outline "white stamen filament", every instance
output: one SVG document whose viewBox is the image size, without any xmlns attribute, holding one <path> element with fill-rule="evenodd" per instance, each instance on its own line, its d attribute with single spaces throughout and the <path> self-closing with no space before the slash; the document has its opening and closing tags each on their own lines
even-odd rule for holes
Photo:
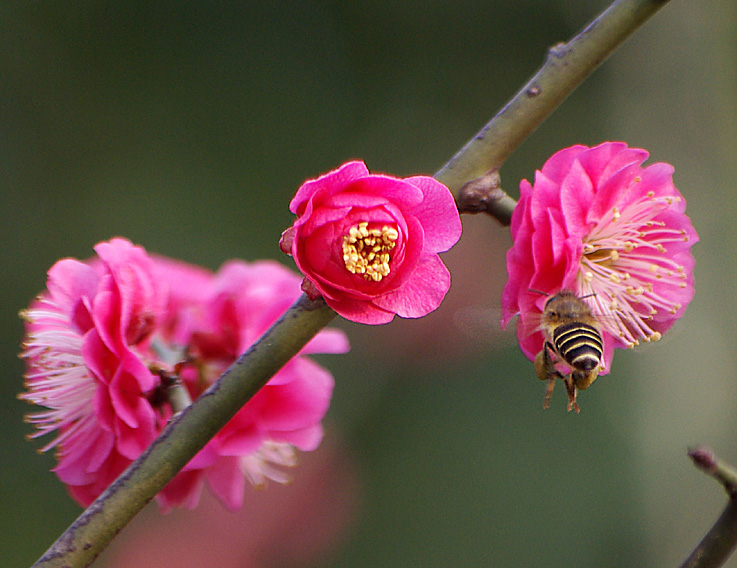
<svg viewBox="0 0 737 568">
<path fill-rule="evenodd" d="M 661 336 L 649 323 L 658 312 L 675 313 L 682 307 L 668 299 L 668 290 L 686 285 L 687 276 L 683 267 L 665 255 L 670 244 L 683 242 L 687 237 L 684 231 L 667 227 L 655 217 L 673 202 L 674 198 L 655 198 L 650 193 L 638 202 L 630 204 L 621 209 L 613 208 L 603 215 L 599 223 L 593 228 L 584 244 L 580 270 L 577 280 L 579 293 L 587 298 L 596 313 L 602 316 L 602 325 L 632 347 L 642 340 L 656 340 Z"/>
</svg>

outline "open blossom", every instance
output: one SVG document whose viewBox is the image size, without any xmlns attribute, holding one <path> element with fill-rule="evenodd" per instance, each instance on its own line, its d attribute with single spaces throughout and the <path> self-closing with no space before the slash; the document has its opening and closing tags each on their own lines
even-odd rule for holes
<svg viewBox="0 0 737 568">
<path fill-rule="evenodd" d="M 146 397 L 159 386 L 159 378 L 150 371 L 140 354 L 147 352 L 164 307 L 165 295 L 156 285 L 151 259 L 142 250 L 119 238 L 95 247 L 99 260 L 92 265 L 72 259 L 59 260 L 48 272 L 48 290 L 36 299 L 24 313 L 27 329 L 23 355 L 27 360 L 26 391 L 20 398 L 45 407 L 45 411 L 30 415 L 29 420 L 39 428 L 34 437 L 57 431 L 57 437 L 42 449 L 56 448 L 58 463 L 54 471 L 78 502 L 88 503 L 122 472 L 154 439 L 165 417 L 154 409 Z"/>
<path fill-rule="evenodd" d="M 164 378 L 181 369 L 181 378 L 194 399 L 243 351 L 254 342 L 299 294 L 299 277 L 273 263 L 232 263 L 215 275 L 203 269 L 151 256 L 125 239 L 117 238 L 94 247 L 99 257 L 87 263 L 65 258 L 49 269 L 47 288 L 22 314 L 27 323 L 23 355 L 27 362 L 26 391 L 19 397 L 47 409 L 28 416 L 37 429 L 34 437 L 56 432 L 56 437 L 42 449 L 56 449 L 58 464 L 53 470 L 78 502 L 87 506 L 154 440 L 173 413 L 165 394 Z M 322 433 L 320 424 L 330 398 L 332 379 L 329 373 L 304 357 L 296 357 L 285 366 L 250 403 L 208 444 L 158 496 L 163 507 L 182 504 L 195 506 L 204 479 L 227 505 L 236 509 L 242 501 L 244 475 L 255 482 L 284 478 L 277 466 L 292 463 L 295 449 L 315 449 Z M 326 329 L 303 352 L 344 352 L 348 348 L 344 335 Z M 250 278 L 233 279 L 232 272 L 249 272 Z"/>
<path fill-rule="evenodd" d="M 690 249 L 699 239 L 685 211 L 686 203 L 672 182 L 673 166 L 663 163 L 642 167 L 649 154 L 645 150 L 627 147 L 625 143 L 607 142 L 595 147 L 574 146 L 555 153 L 536 174 L 534 185 L 522 180 L 519 202 L 512 216 L 511 232 L 514 243 L 507 256 L 508 281 L 503 293 L 503 327 L 516 314 L 520 315 L 517 332 L 522 351 L 532 360 L 543 348 L 543 337 L 539 328 L 540 314 L 548 296 L 566 288 L 585 299 L 601 326 L 604 340 L 603 374 L 609 371 L 614 347 L 632 347 L 641 341 L 657 340 L 683 314 L 694 293 L 693 276 L 694 259 Z"/>
<path fill-rule="evenodd" d="M 461 236 L 461 222 L 450 190 L 431 177 L 419 176 L 402 179 L 370 173 L 363 162 L 353 160 L 317 179 L 304 182 L 290 203 L 290 210 L 298 216 L 293 225 L 283 233 L 280 244 L 283 251 L 293 256 L 306 281 L 303 287 L 312 296 L 322 295 L 328 305 L 345 318 L 359 323 L 380 324 L 390 322 L 395 314 L 407 318 L 421 317 L 436 309 L 449 289 L 451 276 L 437 254 L 452 247 Z"/>
<path fill-rule="evenodd" d="M 290 361 L 248 402 L 159 495 L 159 501 L 166 506 L 194 506 L 197 502 L 202 484 L 206 481 L 214 493 L 231 509 L 240 508 L 244 494 L 244 478 L 256 485 L 261 485 L 268 479 L 281 482 L 289 480 L 280 467 L 295 465 L 295 450 L 312 451 L 319 445 L 323 435 L 321 421 L 328 409 L 333 387 L 333 378 L 329 372 L 307 358 L 299 356 Z M 229 261 L 212 278 L 203 298 L 198 294 L 194 301 L 188 300 L 193 291 L 185 286 L 170 265 L 165 269 L 171 278 L 170 301 L 180 307 L 166 314 L 163 336 L 166 345 L 187 345 L 188 362 L 180 366 L 180 377 L 194 400 L 275 322 L 300 294 L 300 277 L 274 261 Z M 347 340 L 341 331 L 325 329 L 305 346 L 301 353 L 342 353 L 348 350 Z"/>
</svg>

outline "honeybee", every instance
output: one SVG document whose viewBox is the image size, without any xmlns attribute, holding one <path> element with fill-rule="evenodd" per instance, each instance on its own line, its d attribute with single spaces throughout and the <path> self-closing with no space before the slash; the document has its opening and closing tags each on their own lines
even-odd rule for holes
<svg viewBox="0 0 737 568">
<path fill-rule="evenodd" d="M 599 324 L 588 305 L 571 291 L 563 290 L 547 299 L 541 318 L 540 327 L 545 337 L 545 344 L 534 360 L 538 379 L 548 382 L 543 408 L 548 408 L 556 379 L 561 379 L 565 384 L 569 400 L 568 409 L 580 412 L 576 399 L 578 391 L 589 387 L 602 369 L 603 342 Z M 572 369 L 570 375 L 564 376 L 556 369 L 556 363 L 562 361 Z"/>
</svg>

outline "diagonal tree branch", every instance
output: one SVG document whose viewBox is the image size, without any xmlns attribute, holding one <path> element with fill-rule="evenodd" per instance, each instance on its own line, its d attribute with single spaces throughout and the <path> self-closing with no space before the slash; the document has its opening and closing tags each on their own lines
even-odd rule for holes
<svg viewBox="0 0 737 568">
<path fill-rule="evenodd" d="M 569 42 L 557 44 L 550 49 L 545 63 L 521 90 L 444 166 L 435 174 L 435 178 L 449 187 L 455 193 L 460 213 L 487 212 L 505 225 L 509 225 L 516 202 L 486 176 L 499 169 L 505 161 L 598 66 L 635 31 L 669 1 L 667 0 L 617 0 Z M 484 182 L 487 190 L 484 196 Z"/>
</svg>

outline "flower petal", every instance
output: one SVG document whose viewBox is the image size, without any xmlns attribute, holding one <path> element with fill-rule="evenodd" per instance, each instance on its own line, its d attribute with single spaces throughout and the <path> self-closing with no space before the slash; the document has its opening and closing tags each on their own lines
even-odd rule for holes
<svg viewBox="0 0 737 568">
<path fill-rule="evenodd" d="M 369 171 L 362 161 L 352 161 L 344 164 L 339 168 L 315 179 L 306 181 L 299 189 L 294 197 L 289 204 L 289 208 L 292 213 L 300 215 L 303 211 L 304 204 L 319 190 L 326 190 L 330 194 L 344 186 L 349 182 L 369 175 Z"/>
<path fill-rule="evenodd" d="M 421 258 L 414 270 L 410 279 L 399 289 L 375 299 L 373 303 L 377 306 L 405 318 L 415 318 L 424 316 L 436 309 L 442 301 L 450 286 L 450 273 L 437 255 L 428 255 Z"/>
<path fill-rule="evenodd" d="M 420 188 L 424 196 L 422 202 L 412 208 L 410 212 L 419 220 L 424 230 L 425 244 L 425 251 L 435 253 L 447 251 L 461 238 L 462 226 L 454 198 L 448 188 L 433 178 L 425 176 L 416 176 L 405 179 L 407 182 Z"/>
</svg>

